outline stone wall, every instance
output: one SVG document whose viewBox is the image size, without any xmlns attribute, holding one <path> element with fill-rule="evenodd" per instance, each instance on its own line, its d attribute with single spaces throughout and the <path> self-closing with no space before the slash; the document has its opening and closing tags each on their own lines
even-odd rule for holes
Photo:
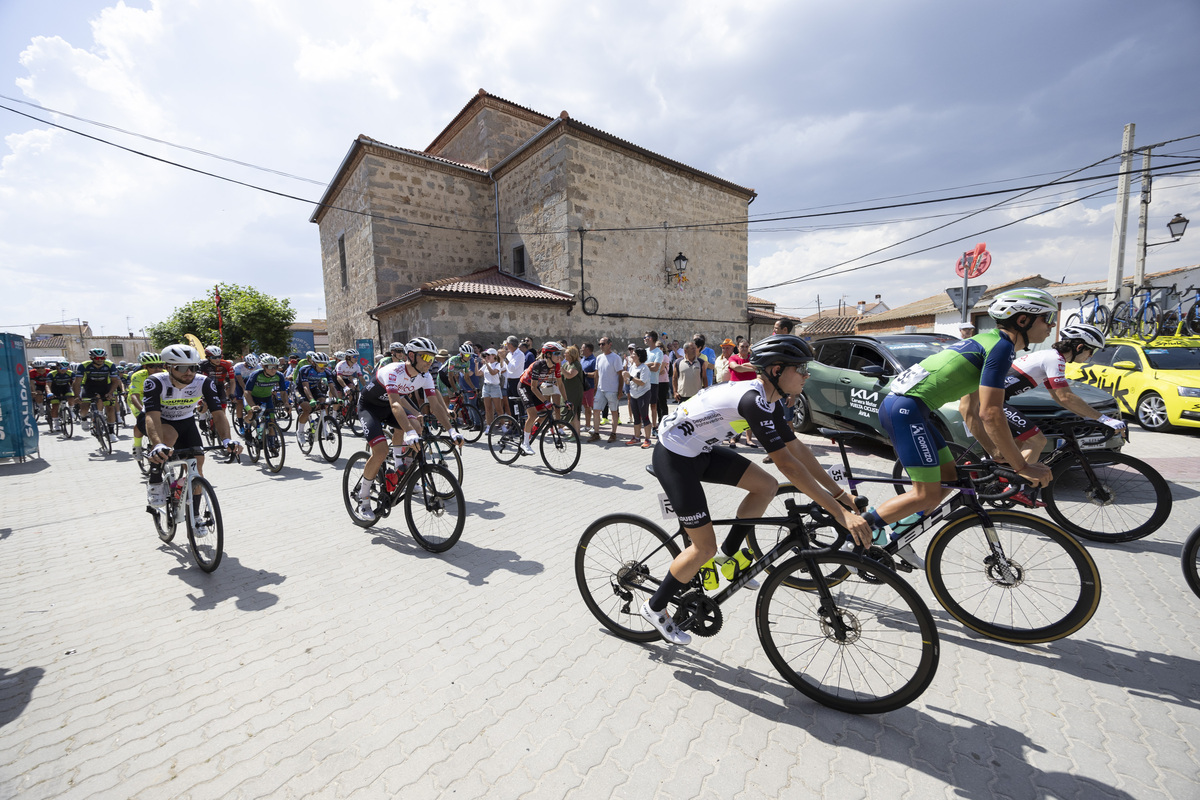
<svg viewBox="0 0 1200 800">
<path fill-rule="evenodd" d="M 369 214 L 370 208 L 368 192 L 369 168 L 361 157 L 348 170 L 342 186 L 331 203 L 339 208 L 326 210 L 319 225 L 327 329 L 330 342 L 352 342 L 359 338 L 375 338 L 375 324 L 364 312 L 380 303 L 376 287 L 375 255 Z M 347 284 L 342 283 L 339 238 L 344 240 L 347 271 Z"/>
<path fill-rule="evenodd" d="M 519 246 L 525 248 L 525 268 L 524 279 L 563 291 L 577 292 L 578 287 L 570 284 L 570 247 L 573 236 L 577 240 L 569 213 L 567 190 L 570 168 L 565 136 L 557 136 L 541 146 L 498 177 L 500 215 L 505 224 L 501 226 L 500 266 L 503 271 L 514 274 L 513 250 Z"/>
</svg>

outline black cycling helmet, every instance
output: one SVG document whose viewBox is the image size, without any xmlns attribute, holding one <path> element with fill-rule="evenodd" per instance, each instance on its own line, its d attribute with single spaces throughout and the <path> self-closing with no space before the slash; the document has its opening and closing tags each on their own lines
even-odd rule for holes
<svg viewBox="0 0 1200 800">
<path fill-rule="evenodd" d="M 759 370 L 777 364 L 788 366 L 801 366 L 814 359 L 814 355 L 811 346 L 798 336 L 787 334 L 779 334 L 766 337 L 751 346 L 750 364 Z"/>
</svg>

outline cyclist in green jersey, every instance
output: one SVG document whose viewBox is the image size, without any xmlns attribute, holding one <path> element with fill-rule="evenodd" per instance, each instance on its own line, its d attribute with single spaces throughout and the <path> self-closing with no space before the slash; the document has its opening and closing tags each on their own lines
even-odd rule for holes
<svg viewBox="0 0 1200 800">
<path fill-rule="evenodd" d="M 1039 462 L 1026 462 L 1012 436 L 1004 409 L 1006 379 L 1016 351 L 1044 341 L 1052 331 L 1058 308 L 1057 300 L 1041 289 L 1021 288 L 999 294 L 987 309 L 998 327 L 957 342 L 899 374 L 889 386 L 891 393 L 881 404 L 878 418 L 914 484 L 907 493 L 891 498 L 863 516 L 877 530 L 911 515 L 918 517 L 938 507 L 948 492 L 940 484 L 957 478 L 950 451 L 934 425 L 930 411 L 956 399 L 968 429 L 990 454 L 1006 463 L 1036 487 L 1048 483 L 1051 471 Z"/>
<path fill-rule="evenodd" d="M 146 351 L 139 354 L 139 359 L 142 369 L 131 374 L 127 401 L 131 411 L 135 414 L 133 449 L 133 458 L 140 458 L 143 453 L 142 441 L 145 434 L 145 419 L 143 389 L 146 378 L 162 372 L 165 367 L 161 357 L 158 353 Z"/>
</svg>

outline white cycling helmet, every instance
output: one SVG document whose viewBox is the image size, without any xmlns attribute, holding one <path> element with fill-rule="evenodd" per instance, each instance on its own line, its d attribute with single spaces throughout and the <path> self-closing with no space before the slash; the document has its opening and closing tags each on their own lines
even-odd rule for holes
<svg viewBox="0 0 1200 800">
<path fill-rule="evenodd" d="M 1094 351 L 1105 347 L 1106 339 L 1102 331 L 1091 324 L 1079 322 L 1065 327 L 1060 331 L 1060 341 L 1079 340 Z"/>
<path fill-rule="evenodd" d="M 402 352 L 406 351 L 406 347 L 403 343 L 399 342 L 392 342 L 388 347 L 388 351 L 391 352 L 399 351 Z"/>
<path fill-rule="evenodd" d="M 459 349 L 459 354 L 470 356 L 474 354 L 474 350 L 471 342 L 468 341 L 462 344 Z"/>
<path fill-rule="evenodd" d="M 205 355 L 210 358 L 214 357 L 219 358 L 222 356 L 222 352 L 221 348 L 215 345 L 210 345 L 205 348 Z"/>
<path fill-rule="evenodd" d="M 259 360 L 262 367 L 273 366 L 278 366 L 279 362 L 278 358 L 270 354 L 263 354 Z"/>
<path fill-rule="evenodd" d="M 342 358 L 347 358 L 356 359 L 360 356 L 356 349 L 350 349 L 343 351 Z"/>
<path fill-rule="evenodd" d="M 260 366 L 260 360 L 255 354 L 251 353 L 245 356 L 244 360 L 244 364 L 251 369 L 258 369 Z"/>
<path fill-rule="evenodd" d="M 160 355 L 163 363 L 169 366 L 176 366 L 197 365 L 201 363 L 202 359 L 200 355 L 196 349 L 186 344 L 173 344 L 161 351 Z"/>
<path fill-rule="evenodd" d="M 557 353 L 561 353 L 565 351 L 565 349 L 562 344 L 556 341 L 546 341 L 543 345 L 540 351 L 542 355 Z"/>
<path fill-rule="evenodd" d="M 330 361 L 329 356 L 323 353 L 314 353 L 309 359 L 310 364 L 319 365 L 327 365 Z"/>
<path fill-rule="evenodd" d="M 1038 316 L 1058 312 L 1058 304 L 1054 297 L 1041 289 L 1031 288 L 1018 288 L 1001 293 L 994 298 L 988 309 L 989 316 L 997 320 L 1007 320 L 1018 314 L 1028 314 Z"/>
<path fill-rule="evenodd" d="M 429 339 L 424 337 L 417 337 L 410 340 L 405 347 L 407 353 L 430 353 L 436 355 L 438 349 L 434 343 Z"/>
</svg>

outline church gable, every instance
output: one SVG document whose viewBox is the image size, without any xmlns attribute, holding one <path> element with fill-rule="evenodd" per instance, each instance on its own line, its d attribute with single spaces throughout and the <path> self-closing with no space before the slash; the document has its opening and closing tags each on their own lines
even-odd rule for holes
<svg viewBox="0 0 1200 800">
<path fill-rule="evenodd" d="M 509 155 L 551 122 L 551 118 L 489 94 L 482 89 L 424 151 L 428 154 L 489 169 Z"/>
</svg>

